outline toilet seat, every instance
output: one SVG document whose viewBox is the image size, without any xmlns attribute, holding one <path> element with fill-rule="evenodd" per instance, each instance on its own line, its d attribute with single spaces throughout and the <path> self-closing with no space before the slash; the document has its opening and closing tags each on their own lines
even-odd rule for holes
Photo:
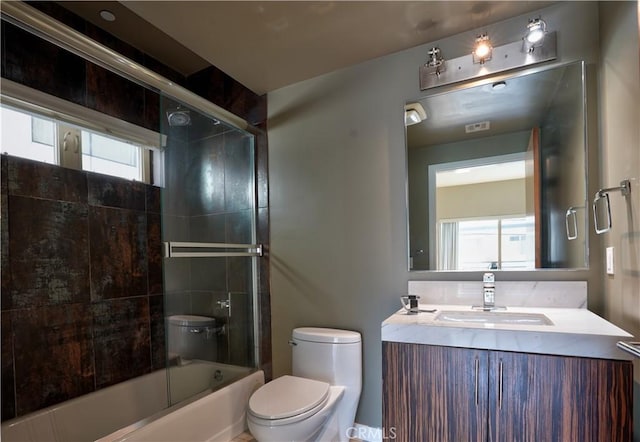
<svg viewBox="0 0 640 442">
<path fill-rule="evenodd" d="M 328 401 L 330 394 L 330 385 L 325 382 L 293 376 L 285 375 L 266 384 L 255 392 L 249 400 L 249 414 L 256 420 L 273 425 L 283 425 L 293 423 L 304 419 L 318 412 Z"/>
</svg>

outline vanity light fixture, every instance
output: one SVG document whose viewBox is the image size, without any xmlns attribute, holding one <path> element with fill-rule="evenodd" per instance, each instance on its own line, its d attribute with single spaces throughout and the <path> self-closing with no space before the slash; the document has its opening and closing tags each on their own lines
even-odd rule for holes
<svg viewBox="0 0 640 442">
<path fill-rule="evenodd" d="M 427 119 L 426 112 L 423 107 L 420 103 L 410 103 L 405 106 L 405 126 L 413 125 L 421 122 Z"/>
<path fill-rule="evenodd" d="M 483 64 L 487 61 L 491 59 L 492 53 L 493 48 L 490 39 L 486 33 L 480 35 L 476 38 L 473 53 L 473 62 L 477 64 Z"/>
<path fill-rule="evenodd" d="M 439 77 L 446 69 L 446 65 L 441 50 L 437 47 L 432 47 L 428 52 L 429 58 L 424 67 L 428 73 L 433 74 Z"/>
<path fill-rule="evenodd" d="M 535 48 L 540 46 L 543 44 L 546 33 L 546 24 L 540 17 L 535 19 L 530 19 L 527 25 L 527 30 L 525 35 L 523 39 L 524 43 L 524 50 L 529 53 L 533 52 Z"/>
</svg>

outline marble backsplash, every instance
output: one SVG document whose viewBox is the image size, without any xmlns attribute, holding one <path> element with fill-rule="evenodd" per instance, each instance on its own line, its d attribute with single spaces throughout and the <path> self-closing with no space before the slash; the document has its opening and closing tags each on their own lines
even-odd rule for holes
<svg viewBox="0 0 640 442">
<path fill-rule="evenodd" d="M 574 308 L 587 308 L 587 281 L 495 281 L 495 306 L 504 306 Z M 420 296 L 420 304 L 482 305 L 482 281 L 408 281 L 408 294 Z"/>
</svg>

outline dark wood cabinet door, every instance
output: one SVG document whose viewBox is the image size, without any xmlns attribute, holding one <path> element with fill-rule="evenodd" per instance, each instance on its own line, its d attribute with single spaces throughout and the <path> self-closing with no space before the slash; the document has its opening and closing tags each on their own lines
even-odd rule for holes
<svg viewBox="0 0 640 442">
<path fill-rule="evenodd" d="M 399 343 L 383 342 L 383 429 L 385 435 L 399 442 L 426 442 L 431 441 L 446 442 L 487 441 L 488 362 L 488 351 L 480 350 Z"/>
<path fill-rule="evenodd" d="M 490 351 L 489 356 L 489 436 L 491 441 L 558 441 L 562 442 L 615 441 L 630 441 L 632 437 L 632 364 L 627 361 L 619 361 Z"/>
</svg>

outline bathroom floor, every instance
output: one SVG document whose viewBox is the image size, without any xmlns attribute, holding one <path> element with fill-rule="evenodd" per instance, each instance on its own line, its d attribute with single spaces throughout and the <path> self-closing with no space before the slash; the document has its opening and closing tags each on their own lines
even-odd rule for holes
<svg viewBox="0 0 640 442">
<path fill-rule="evenodd" d="M 234 437 L 230 442 L 257 442 L 253 436 L 247 431 Z M 359 439 L 351 439 L 350 438 L 351 442 L 364 442 Z"/>
<path fill-rule="evenodd" d="M 229 442 L 257 442 L 255 438 L 248 432 L 244 432 L 233 439 Z M 350 439 L 351 442 L 363 442 L 358 439 Z"/>
<path fill-rule="evenodd" d="M 255 438 L 248 432 L 244 432 L 233 439 L 229 442 L 257 442 Z"/>
</svg>

